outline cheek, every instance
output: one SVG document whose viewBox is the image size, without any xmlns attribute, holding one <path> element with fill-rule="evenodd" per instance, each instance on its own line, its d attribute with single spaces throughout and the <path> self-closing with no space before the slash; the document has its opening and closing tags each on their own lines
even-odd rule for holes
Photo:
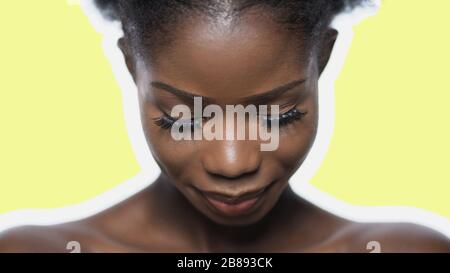
<svg viewBox="0 0 450 273">
<path fill-rule="evenodd" d="M 307 106 L 308 114 L 299 121 L 296 121 L 286 126 L 280 128 L 280 137 L 279 148 L 275 151 L 274 155 L 278 161 L 282 164 L 285 169 L 290 171 L 294 171 L 298 168 L 305 158 L 314 142 L 317 131 L 318 119 L 318 108 L 316 102 L 312 100 Z"/>
<path fill-rule="evenodd" d="M 165 172 L 170 176 L 181 180 L 181 174 L 186 174 L 186 170 L 190 169 L 192 163 L 197 161 L 194 160 L 196 147 L 192 143 L 185 141 L 177 141 L 173 140 L 170 134 L 170 129 L 163 129 L 154 123 L 154 118 L 160 117 L 161 113 L 158 109 L 150 104 L 143 104 L 141 110 L 142 124 L 144 133 L 151 153 L 162 169 Z"/>
</svg>

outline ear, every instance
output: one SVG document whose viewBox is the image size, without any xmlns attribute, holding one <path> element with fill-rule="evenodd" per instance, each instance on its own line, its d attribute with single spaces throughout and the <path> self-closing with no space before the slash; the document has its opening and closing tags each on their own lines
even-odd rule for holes
<svg viewBox="0 0 450 273">
<path fill-rule="evenodd" d="M 136 78 L 135 61 L 133 57 L 131 49 L 128 42 L 127 41 L 124 37 L 121 37 L 118 41 L 117 43 L 120 50 L 122 51 L 127 68 L 131 75 L 135 83 L 136 83 Z"/>
<path fill-rule="evenodd" d="M 321 45 L 318 50 L 319 53 L 318 58 L 319 71 L 319 75 L 321 75 L 328 63 L 338 35 L 338 31 L 334 29 L 330 28 L 328 29 L 327 29 L 322 41 Z"/>
</svg>

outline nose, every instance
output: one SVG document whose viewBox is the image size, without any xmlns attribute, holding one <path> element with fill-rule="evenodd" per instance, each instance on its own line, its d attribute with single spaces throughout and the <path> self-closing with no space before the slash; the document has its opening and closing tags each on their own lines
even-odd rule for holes
<svg viewBox="0 0 450 273">
<path fill-rule="evenodd" d="M 235 179 L 247 175 L 254 174 L 259 170 L 261 163 L 261 155 L 259 149 L 259 145 L 254 144 L 257 141 L 231 140 L 215 140 L 210 143 L 204 153 L 203 160 L 203 166 L 207 172 L 211 175 L 229 179 Z"/>
</svg>

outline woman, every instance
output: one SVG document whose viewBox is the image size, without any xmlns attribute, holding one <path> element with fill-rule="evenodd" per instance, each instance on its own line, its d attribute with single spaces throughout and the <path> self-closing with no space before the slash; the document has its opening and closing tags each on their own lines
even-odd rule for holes
<svg viewBox="0 0 450 273">
<path fill-rule="evenodd" d="M 368 252 L 367 246 L 370 241 L 378 242 L 383 252 L 406 251 L 450 252 L 450 243 L 444 236 L 428 229 L 410 224 L 367 224 L 351 222 L 324 211 L 297 196 L 289 186 L 288 181 L 305 159 L 315 139 L 318 121 L 318 79 L 327 64 L 338 32 L 330 27 L 331 19 L 346 8 L 362 4 L 362 0 L 230 0 L 226 1 L 178 0 L 153 1 L 137 0 L 97 0 L 96 4 L 108 18 L 121 21 L 124 35 L 118 42 L 128 68 L 137 86 L 144 131 L 150 149 L 161 170 L 159 178 L 146 189 L 125 201 L 101 213 L 79 221 L 48 227 L 21 227 L 5 232 L 0 239 L 0 251 L 35 252 L 67 252 L 66 246 L 69 241 L 78 241 L 83 252 Z M 280 116 L 271 113 L 265 117 L 279 126 L 279 144 L 274 151 L 262 151 L 259 140 L 207 139 L 175 141 L 171 130 L 178 121 L 194 129 L 193 120 L 171 115 L 171 110 L 177 105 L 187 105 L 191 110 L 194 97 L 201 97 L 204 102 L 222 106 L 244 103 L 248 105 L 279 105 Z"/>
</svg>

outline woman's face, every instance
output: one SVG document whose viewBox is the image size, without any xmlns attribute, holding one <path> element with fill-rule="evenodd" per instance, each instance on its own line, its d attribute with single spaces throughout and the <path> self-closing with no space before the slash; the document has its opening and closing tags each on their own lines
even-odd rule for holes
<svg viewBox="0 0 450 273">
<path fill-rule="evenodd" d="M 225 225 L 246 225 L 254 223 L 262 218 L 273 208 L 282 192 L 288 185 L 288 180 L 304 160 L 315 138 L 318 119 L 317 83 L 320 72 L 317 56 L 310 51 L 291 33 L 283 30 L 282 26 L 271 21 L 246 15 L 237 24 L 230 26 L 226 20 L 213 22 L 199 19 L 186 19 L 175 30 L 174 40 L 156 56 L 152 62 L 134 57 L 132 71 L 138 90 L 144 131 L 151 151 L 163 172 L 192 205 L 214 222 Z M 294 108 L 307 113 L 301 118 L 279 126 L 279 147 L 273 151 L 261 151 L 261 140 L 173 140 L 170 131 L 155 124 L 154 120 L 171 113 L 172 107 L 181 103 L 192 108 L 194 99 L 171 92 L 170 87 L 213 99 L 216 105 L 235 105 L 243 101 L 252 105 L 252 100 L 270 90 L 300 80 L 304 80 L 288 89 L 255 101 L 255 104 L 279 105 L 281 114 Z"/>
</svg>

